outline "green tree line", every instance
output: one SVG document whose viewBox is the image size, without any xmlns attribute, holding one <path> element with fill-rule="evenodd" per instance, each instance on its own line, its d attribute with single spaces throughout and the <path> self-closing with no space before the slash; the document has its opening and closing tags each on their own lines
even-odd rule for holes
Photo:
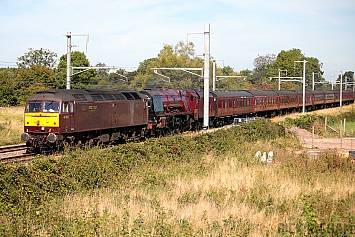
<svg viewBox="0 0 355 237">
<path fill-rule="evenodd" d="M 96 64 L 94 69 L 75 69 L 71 71 L 71 88 L 114 88 L 139 90 L 150 87 L 183 88 L 203 88 L 203 71 L 183 70 L 159 70 L 159 68 L 204 68 L 204 61 L 196 55 L 193 42 L 186 43 L 181 41 L 174 46 L 165 44 L 156 57 L 143 60 L 135 71 L 129 71 L 122 69 L 110 69 L 102 62 Z M 279 83 L 279 77 L 302 77 L 304 64 L 296 62 L 306 60 L 306 89 L 311 91 L 313 78 L 315 78 L 317 90 L 331 90 L 331 85 L 326 83 L 323 77 L 322 64 L 316 57 L 306 57 L 300 49 L 291 49 L 287 51 L 283 50 L 277 54 L 258 55 L 254 60 L 254 68 L 236 71 L 229 65 L 220 67 L 212 56 L 210 61 L 210 82 L 212 90 L 213 67 L 215 65 L 215 73 L 217 77 L 216 90 L 261 90 L 278 89 Z M 23 105 L 28 97 L 40 90 L 49 89 L 66 89 L 67 54 L 63 55 L 57 60 L 57 54 L 47 49 L 31 49 L 18 58 L 17 67 L 11 68 L 0 68 L 0 106 L 10 106 Z M 91 65 L 84 52 L 74 51 L 71 55 L 71 67 L 90 67 Z M 295 81 L 282 82 L 281 90 L 302 90 L 302 83 Z M 337 76 L 337 82 L 341 79 L 345 83 L 354 81 L 354 72 L 349 71 Z M 339 88 L 339 82 L 335 89 Z"/>
</svg>

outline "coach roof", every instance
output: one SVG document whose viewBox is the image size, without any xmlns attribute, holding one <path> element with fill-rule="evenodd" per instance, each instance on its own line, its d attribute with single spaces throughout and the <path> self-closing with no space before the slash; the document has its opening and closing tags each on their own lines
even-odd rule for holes
<svg viewBox="0 0 355 237">
<path fill-rule="evenodd" d="M 228 97 L 250 97 L 253 95 L 250 92 L 246 91 L 212 91 L 210 92 L 219 98 Z"/>
</svg>

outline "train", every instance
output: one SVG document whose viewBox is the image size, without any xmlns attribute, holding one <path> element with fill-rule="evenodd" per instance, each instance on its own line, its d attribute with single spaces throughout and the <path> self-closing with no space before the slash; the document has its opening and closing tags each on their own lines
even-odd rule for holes
<svg viewBox="0 0 355 237">
<path fill-rule="evenodd" d="M 204 99 L 208 100 L 209 127 L 218 127 L 234 123 L 237 118 L 265 117 L 267 118 L 294 112 L 301 111 L 304 107 L 306 111 L 315 110 L 353 103 L 355 98 L 355 92 L 351 91 L 322 91 L 305 91 L 305 102 L 303 106 L 303 91 L 289 90 L 250 90 L 228 91 L 210 91 L 209 98 L 204 98 L 204 90 L 196 89 L 181 89 L 153 88 L 139 91 L 111 89 L 55 89 L 39 91 L 26 100 L 24 115 L 24 132 L 20 137 L 27 144 L 27 153 L 36 153 L 47 154 L 62 150 L 66 147 L 81 146 L 85 144 L 110 143 L 126 142 L 131 139 L 143 139 L 151 137 L 156 137 L 202 129 L 204 112 Z"/>
</svg>

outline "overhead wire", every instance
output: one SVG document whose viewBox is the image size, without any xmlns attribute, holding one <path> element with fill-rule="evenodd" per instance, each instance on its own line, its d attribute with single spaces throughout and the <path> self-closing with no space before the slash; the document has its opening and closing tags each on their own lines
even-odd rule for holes
<svg viewBox="0 0 355 237">
<path fill-rule="evenodd" d="M 16 62 L 2 61 L 0 61 L 0 67 L 5 67 L 3 66 L 8 67 L 17 66 Z"/>
</svg>

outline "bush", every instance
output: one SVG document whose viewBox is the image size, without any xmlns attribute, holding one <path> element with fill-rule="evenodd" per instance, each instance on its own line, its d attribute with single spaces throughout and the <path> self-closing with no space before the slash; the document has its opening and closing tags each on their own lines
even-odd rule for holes
<svg viewBox="0 0 355 237">
<path fill-rule="evenodd" d="M 293 119 L 291 118 L 286 118 L 285 121 L 285 125 L 288 126 L 295 126 L 300 128 L 305 129 L 309 131 L 312 131 L 312 127 L 314 122 L 316 121 L 317 117 L 316 117 L 312 115 L 302 115 L 298 118 Z"/>
</svg>

